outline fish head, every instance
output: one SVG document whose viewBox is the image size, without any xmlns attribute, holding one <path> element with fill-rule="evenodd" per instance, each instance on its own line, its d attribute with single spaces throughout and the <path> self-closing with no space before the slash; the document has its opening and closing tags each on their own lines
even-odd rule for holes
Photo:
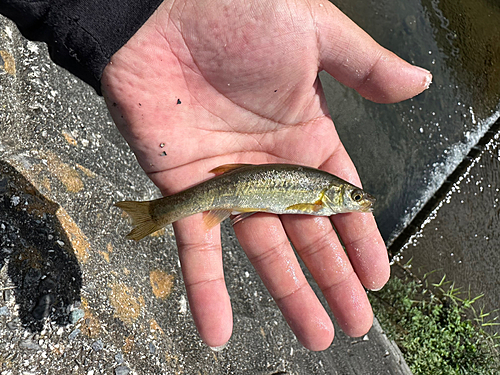
<svg viewBox="0 0 500 375">
<path fill-rule="evenodd" d="M 332 185 L 325 193 L 323 201 L 332 213 L 359 212 L 371 212 L 373 208 L 373 205 L 376 199 L 373 196 L 359 188 L 346 182 Z"/>
<path fill-rule="evenodd" d="M 359 188 L 351 185 L 347 185 L 343 190 L 343 204 L 344 212 L 371 212 L 373 209 L 373 205 L 376 200 L 373 196 Z"/>
</svg>

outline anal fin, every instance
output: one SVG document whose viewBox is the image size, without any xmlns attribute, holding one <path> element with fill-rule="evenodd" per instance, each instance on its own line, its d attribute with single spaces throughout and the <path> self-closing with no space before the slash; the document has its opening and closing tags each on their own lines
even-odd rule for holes
<svg viewBox="0 0 500 375">
<path fill-rule="evenodd" d="M 232 210 L 222 209 L 216 209 L 204 213 L 203 221 L 207 227 L 209 229 L 210 229 L 219 224 L 231 215 Z"/>
</svg>

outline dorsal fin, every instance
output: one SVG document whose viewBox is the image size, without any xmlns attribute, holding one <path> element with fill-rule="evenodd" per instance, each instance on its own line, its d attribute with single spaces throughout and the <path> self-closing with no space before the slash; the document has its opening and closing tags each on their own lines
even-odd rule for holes
<svg viewBox="0 0 500 375">
<path fill-rule="evenodd" d="M 250 165 L 252 164 L 223 164 L 225 165 L 221 165 L 209 171 L 209 173 L 213 173 L 217 176 L 236 169 L 246 166 Z"/>
</svg>

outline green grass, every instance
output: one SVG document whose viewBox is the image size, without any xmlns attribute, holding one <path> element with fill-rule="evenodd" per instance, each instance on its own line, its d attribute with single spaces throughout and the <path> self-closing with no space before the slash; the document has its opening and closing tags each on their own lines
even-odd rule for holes
<svg viewBox="0 0 500 375">
<path fill-rule="evenodd" d="M 496 325 L 495 318 L 491 318 L 491 314 L 475 308 L 481 296 L 463 298 L 461 292 L 443 278 L 440 283 L 428 286 L 426 277 L 421 281 L 413 279 L 408 274 L 402 279 L 394 276 L 380 292 L 370 292 L 369 296 L 376 316 L 387 335 L 398 344 L 412 372 L 417 375 L 461 374 L 500 374 L 499 345 L 499 337 L 486 332 L 488 326 Z"/>
</svg>

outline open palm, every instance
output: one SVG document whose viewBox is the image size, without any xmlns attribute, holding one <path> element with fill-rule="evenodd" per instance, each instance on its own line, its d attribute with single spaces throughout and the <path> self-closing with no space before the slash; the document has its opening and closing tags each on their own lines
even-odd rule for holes
<svg viewBox="0 0 500 375">
<path fill-rule="evenodd" d="M 406 99 L 424 90 L 430 81 L 430 73 L 411 66 L 380 46 L 328 2 L 295 0 L 266 1 L 262 0 L 179 0 L 164 2 L 129 42 L 113 56 L 103 75 L 102 88 L 111 113 L 119 129 L 130 145 L 143 169 L 164 194 L 175 193 L 212 176 L 208 171 L 225 163 L 295 163 L 322 168 L 359 186 L 360 182 L 354 167 L 340 142 L 327 109 L 318 74 L 322 68 L 372 101 L 391 102 Z M 372 324 L 372 314 L 363 286 L 370 289 L 380 289 L 388 279 L 389 269 L 386 251 L 372 215 L 357 213 L 337 215 L 331 218 L 285 215 L 258 214 L 237 224 L 234 229 L 243 248 L 302 344 L 313 350 L 326 349 L 333 339 L 333 325 L 305 278 L 288 240 L 290 240 L 322 290 L 339 323 L 347 334 L 355 336 L 365 334 Z M 191 310 L 202 339 L 211 347 L 226 344 L 232 330 L 231 308 L 223 277 L 219 226 L 207 232 L 201 222 L 201 214 L 175 222 L 174 227 Z M 346 255 L 330 223 L 334 224 L 346 248 Z"/>
</svg>

